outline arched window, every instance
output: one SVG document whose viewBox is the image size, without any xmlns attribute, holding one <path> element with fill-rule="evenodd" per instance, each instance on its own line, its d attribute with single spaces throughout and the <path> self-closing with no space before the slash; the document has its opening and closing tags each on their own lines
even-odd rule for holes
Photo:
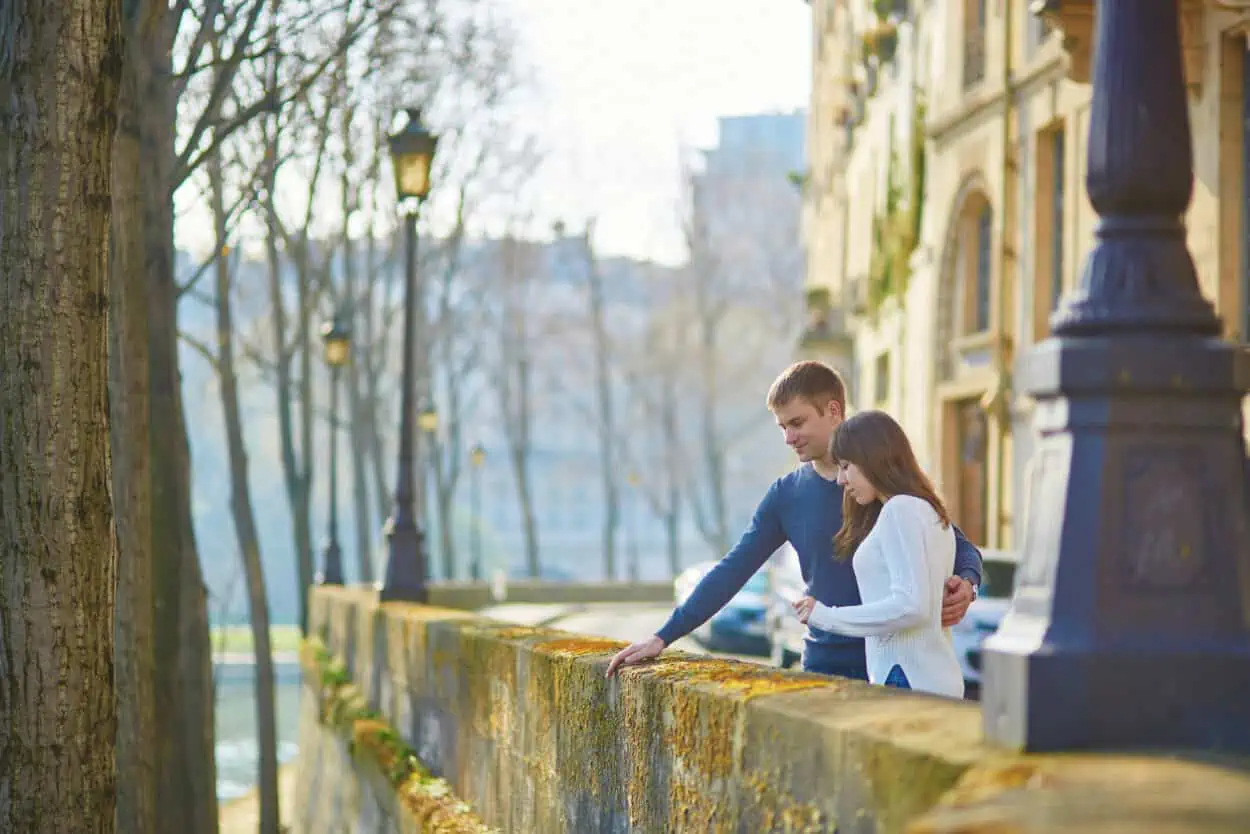
<svg viewBox="0 0 1250 834">
<path fill-rule="evenodd" d="M 958 296 L 961 301 L 958 319 L 960 335 L 980 334 L 990 329 L 991 318 L 993 237 L 993 210 L 982 194 L 972 194 L 965 203 L 958 224 L 956 275 L 958 280 Z"/>
</svg>

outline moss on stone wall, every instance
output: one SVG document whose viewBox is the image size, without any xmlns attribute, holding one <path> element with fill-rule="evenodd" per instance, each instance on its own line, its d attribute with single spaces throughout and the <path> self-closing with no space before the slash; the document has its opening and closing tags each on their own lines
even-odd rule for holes
<svg viewBox="0 0 1250 834">
<path fill-rule="evenodd" d="M 433 777 L 414 751 L 391 725 L 367 705 L 366 700 L 345 674 L 345 667 L 317 637 L 309 637 L 301 648 L 300 658 L 306 680 L 313 686 L 318 698 L 318 713 L 325 726 L 347 739 L 352 756 L 381 772 L 397 796 L 395 806 L 408 816 L 421 832 L 429 834 L 497 834 L 497 830 L 486 826 L 473 812 L 469 805 L 455 796 L 446 780 Z"/>
</svg>

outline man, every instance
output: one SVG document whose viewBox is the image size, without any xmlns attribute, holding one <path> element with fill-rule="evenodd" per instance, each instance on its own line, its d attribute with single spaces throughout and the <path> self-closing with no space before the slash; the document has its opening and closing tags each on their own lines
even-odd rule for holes
<svg viewBox="0 0 1250 834">
<path fill-rule="evenodd" d="M 844 418 L 846 397 L 844 382 L 836 371 L 819 361 L 801 361 L 787 368 L 772 384 L 766 401 L 802 466 L 772 483 L 738 543 L 702 580 L 657 633 L 622 650 L 611 660 L 606 674 L 611 677 L 619 668 L 654 658 L 668 645 L 694 630 L 721 609 L 787 540 L 795 549 L 809 594 L 827 606 L 859 605 L 860 599 L 850 559 L 834 559 L 833 540 L 842 523 L 842 492 L 830 451 L 831 435 Z M 867 680 L 864 641 L 809 627 L 802 659 L 804 671 Z M 981 581 L 981 555 L 956 528 L 955 574 L 945 584 L 942 614 L 944 627 L 961 621 Z"/>
</svg>

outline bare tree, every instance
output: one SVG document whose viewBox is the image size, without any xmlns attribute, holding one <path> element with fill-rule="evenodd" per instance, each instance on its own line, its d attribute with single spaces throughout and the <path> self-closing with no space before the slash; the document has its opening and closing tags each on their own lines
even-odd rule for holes
<svg viewBox="0 0 1250 834">
<path fill-rule="evenodd" d="M 499 337 L 494 366 L 490 371 L 491 382 L 495 392 L 517 493 L 524 534 L 527 572 L 536 579 L 541 574 L 539 537 L 531 479 L 530 458 L 532 450 L 533 386 L 536 335 L 532 329 L 532 289 L 539 266 L 535 246 L 520 240 L 510 234 L 498 243 L 490 267 L 499 286 L 499 320 L 493 324 Z"/>
<path fill-rule="evenodd" d="M 215 367 L 219 379 L 230 472 L 232 514 L 246 582 L 253 641 L 259 757 L 260 834 L 279 834 L 279 803 L 277 783 L 277 746 L 275 700 L 275 677 L 271 643 L 268 604 L 259 540 L 249 484 L 247 456 L 236 371 L 234 340 L 232 258 L 218 256 L 215 266 L 215 291 L 217 310 L 217 338 Z M 208 161 L 212 193 L 214 223 L 219 252 L 228 251 L 223 166 L 215 154 Z"/>
<path fill-rule="evenodd" d="M 599 445 L 600 473 L 604 510 L 602 537 L 602 549 L 605 579 L 611 581 L 617 578 L 616 559 L 616 541 L 620 518 L 620 501 L 618 479 L 620 472 L 615 451 L 618 444 L 613 397 L 612 347 L 605 314 L 605 293 L 602 274 L 592 242 L 595 225 L 593 218 L 586 226 L 580 241 L 585 263 L 585 283 L 587 299 L 587 320 L 589 324 L 593 350 L 596 430 Z"/>
<path fill-rule="evenodd" d="M 143 187 L 148 176 L 145 164 L 145 104 L 154 84 L 148 45 L 165 24 L 167 4 L 147 0 L 126 7 L 123 28 L 126 47 L 112 161 L 113 213 L 110 246 L 109 376 L 113 499 L 118 546 L 118 567 L 115 659 L 118 712 L 117 743 L 117 829 L 146 834 L 156 831 L 157 756 L 151 529 L 148 327 L 145 219 L 161 210 L 161 200 L 152 201 L 153 189 Z"/>
<path fill-rule="evenodd" d="M 790 343 L 776 334 L 796 332 L 801 314 L 797 302 L 803 267 L 798 238 L 799 199 L 782 171 L 769 169 L 767 160 L 735 167 L 710 166 L 700 173 L 688 168 L 685 173 L 686 198 L 682 220 L 689 258 L 683 271 L 680 301 L 692 326 L 691 340 L 685 345 L 687 379 L 683 389 L 693 406 L 697 436 L 683 446 L 698 450 L 694 458 L 687 458 L 685 491 L 695 524 L 712 550 L 723 554 L 730 545 L 731 506 L 728 485 L 759 466 L 748 465 L 753 458 L 759 462 L 776 459 L 757 450 L 773 448 L 764 443 L 746 443 L 769 424 L 762 393 L 776 373 L 790 361 Z M 741 467 L 731 480 L 731 461 Z"/>
<path fill-rule="evenodd" d="M 0 130 L 6 150 L 0 157 L 0 322 L 0 542 L 0 676 L 5 683 L 0 712 L 0 830 L 18 832 L 114 832 L 116 707 L 113 672 L 116 550 L 110 494 L 107 301 L 110 297 L 107 249 L 111 207 L 110 172 L 122 64 L 120 20 L 115 3 L 98 0 L 20 1 L 0 6 Z"/>
<path fill-rule="evenodd" d="M 670 575 L 676 576 L 682 567 L 681 546 L 682 493 L 686 482 L 684 475 L 683 435 L 679 418 L 683 380 L 683 359 L 687 353 L 685 316 L 682 308 L 674 304 L 675 292 L 672 275 L 652 265 L 644 280 L 644 323 L 642 332 L 632 340 L 639 348 L 631 355 L 618 352 L 616 363 L 625 377 L 630 402 L 638 415 L 626 422 L 633 429 L 626 433 L 621 447 L 633 472 L 639 473 L 637 485 L 654 515 L 662 522 L 665 532 L 666 552 Z"/>
</svg>

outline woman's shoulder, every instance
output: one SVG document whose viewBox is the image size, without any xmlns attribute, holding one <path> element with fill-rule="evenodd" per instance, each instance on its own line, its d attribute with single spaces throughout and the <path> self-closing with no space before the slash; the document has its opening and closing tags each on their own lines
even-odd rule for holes
<svg viewBox="0 0 1250 834">
<path fill-rule="evenodd" d="M 928 501 L 921 497 L 904 494 L 900 494 L 892 497 L 884 503 L 881 514 L 881 518 L 894 517 L 911 517 L 932 522 L 941 521 L 938 513 Z"/>
</svg>

